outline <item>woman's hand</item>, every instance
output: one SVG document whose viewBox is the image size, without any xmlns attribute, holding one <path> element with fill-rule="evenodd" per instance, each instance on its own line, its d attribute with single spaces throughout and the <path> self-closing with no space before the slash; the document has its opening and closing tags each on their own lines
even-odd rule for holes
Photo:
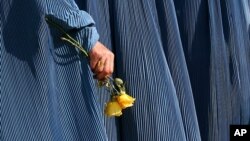
<svg viewBox="0 0 250 141">
<path fill-rule="evenodd" d="M 99 80 L 104 80 L 104 79 L 112 74 L 114 69 L 114 54 L 107 48 L 101 43 L 99 42 L 98 41 L 90 51 L 89 54 L 90 62 L 90 66 L 92 70 L 95 75 L 95 78 Z"/>
</svg>

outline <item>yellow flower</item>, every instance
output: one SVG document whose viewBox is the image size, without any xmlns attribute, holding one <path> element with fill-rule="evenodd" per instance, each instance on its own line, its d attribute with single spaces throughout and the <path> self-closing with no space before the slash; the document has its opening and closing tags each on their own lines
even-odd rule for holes
<svg viewBox="0 0 250 141">
<path fill-rule="evenodd" d="M 118 102 L 122 109 L 124 109 L 128 107 L 132 107 L 135 100 L 136 99 L 132 97 L 127 94 L 123 91 L 117 96 L 117 102 Z"/>
<path fill-rule="evenodd" d="M 113 116 L 121 116 L 122 114 L 122 109 L 120 105 L 119 105 L 117 101 L 112 101 L 108 102 L 105 108 L 105 111 L 104 111 L 106 115 L 110 117 Z"/>
</svg>

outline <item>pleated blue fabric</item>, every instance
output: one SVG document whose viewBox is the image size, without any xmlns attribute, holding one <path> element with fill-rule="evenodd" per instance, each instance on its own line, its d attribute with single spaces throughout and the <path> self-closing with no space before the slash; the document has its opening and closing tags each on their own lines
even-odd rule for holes
<svg viewBox="0 0 250 141">
<path fill-rule="evenodd" d="M 203 0 L 187 1 L 179 0 L 175 0 L 176 9 L 181 36 L 184 49 L 195 102 L 197 115 L 199 123 L 202 140 L 207 141 L 225 141 L 229 140 L 229 124 L 250 124 L 250 114 L 249 77 L 249 1 L 247 0 L 238 1 L 230 0 L 211 0 L 207 1 Z"/>
<path fill-rule="evenodd" d="M 102 116 L 103 113 L 97 100 L 95 85 L 91 72 L 87 64 L 87 60 L 80 56 L 76 49 L 63 43 L 58 36 L 59 34 L 49 28 L 45 21 L 45 15 L 51 16 L 60 21 L 65 28 L 77 30 L 75 36 L 82 35 L 82 44 L 89 45 L 85 48 L 91 48 L 92 43 L 92 39 L 98 39 L 98 34 L 93 34 L 89 28 L 94 27 L 92 20 L 88 14 L 80 11 L 74 4 L 75 2 L 70 0 L 58 1 L 53 0 L 41 1 L 32 1 L 26 0 L 22 1 L 12 0 L 1 1 L 1 98 L 1 141 L 27 141 L 36 140 L 57 141 L 70 140 L 74 141 L 81 140 L 100 140 L 98 141 L 108 140 L 107 137 Z M 59 13 L 66 13 L 70 14 L 75 13 L 74 17 L 68 17 Z M 73 20 L 78 17 L 83 20 Z M 90 37 L 90 39 L 83 40 L 86 37 Z"/>
<path fill-rule="evenodd" d="M 250 124 L 250 80 L 249 76 L 250 58 L 249 42 L 250 6 L 249 0 L 194 0 L 190 1 L 180 0 L 62 0 L 30 0 L 0 0 L 0 118 L 0 141 L 7 141 L 31 140 L 68 141 L 157 141 L 229 141 L 229 124 Z M 128 93 L 137 99 L 134 106 L 125 110 L 120 118 L 107 118 L 103 113 L 104 106 L 110 97 L 104 90 L 97 88 L 87 61 L 76 49 L 61 41 L 59 32 L 46 24 L 45 16 L 49 17 L 60 25 L 80 42 L 89 51 L 98 39 L 115 53 L 115 68 L 114 77 L 121 77 L 126 83 Z"/>
</svg>

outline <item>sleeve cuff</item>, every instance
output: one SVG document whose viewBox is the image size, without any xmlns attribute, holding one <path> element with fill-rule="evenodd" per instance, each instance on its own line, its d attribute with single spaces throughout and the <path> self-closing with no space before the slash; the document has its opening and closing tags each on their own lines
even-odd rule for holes
<svg viewBox="0 0 250 141">
<path fill-rule="evenodd" d="M 99 39 L 99 35 L 97 31 L 96 27 L 87 27 L 83 28 L 80 30 L 76 32 L 75 39 L 80 42 L 80 43 L 87 52 L 89 52 L 94 46 Z"/>
<path fill-rule="evenodd" d="M 47 12 L 46 10 L 46 16 L 53 20 L 53 21 L 62 26 L 65 30 L 78 29 L 79 29 L 86 26 L 90 26 L 95 24 L 93 19 L 92 18 L 87 12 L 80 10 L 75 2 L 76 1 L 68 0 L 47 0 L 46 5 Z"/>
<path fill-rule="evenodd" d="M 51 20 L 59 25 L 68 33 L 72 33 L 71 36 L 75 39 L 80 42 L 84 49 L 88 52 L 92 49 L 95 44 L 99 39 L 99 35 L 96 29 L 94 20 L 93 19 L 88 13 L 79 9 L 76 4 L 72 1 L 48 0 L 47 7 L 48 10 L 46 14 L 46 18 L 47 17 Z"/>
<path fill-rule="evenodd" d="M 72 11 L 68 12 L 65 10 L 66 11 L 58 12 L 61 14 L 53 13 L 46 14 L 46 18 L 47 17 L 58 24 L 63 27 L 63 29 L 67 31 L 73 29 L 79 29 L 83 27 L 90 26 L 94 25 L 95 23 L 91 16 L 87 13 L 84 11 L 76 11 L 78 12 Z"/>
</svg>

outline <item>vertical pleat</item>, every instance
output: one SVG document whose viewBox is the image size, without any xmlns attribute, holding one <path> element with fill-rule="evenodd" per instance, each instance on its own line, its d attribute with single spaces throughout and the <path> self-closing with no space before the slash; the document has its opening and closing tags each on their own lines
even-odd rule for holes
<svg viewBox="0 0 250 141">
<path fill-rule="evenodd" d="M 249 103 L 250 98 L 249 93 L 249 66 L 249 38 L 247 38 L 247 28 L 244 22 L 244 15 L 243 8 L 240 1 L 209 1 L 210 22 L 211 40 L 211 82 L 210 80 L 211 88 L 211 96 L 212 100 L 211 107 L 210 128 L 209 126 L 210 133 L 209 140 L 229 140 L 229 133 L 225 129 L 229 129 L 229 124 L 249 124 L 249 116 L 250 118 L 249 109 L 250 106 Z"/>
<path fill-rule="evenodd" d="M 175 7 L 173 2 L 167 1 L 157 1 L 157 8 L 158 12 L 159 22 L 161 33 L 161 37 L 166 58 L 167 59 L 173 81 L 176 89 L 176 93 L 178 98 L 181 112 L 187 140 L 200 140 L 199 128 L 198 125 L 195 107 L 194 106 L 192 91 L 189 78 L 185 59 L 182 45 L 178 27 Z"/>
<path fill-rule="evenodd" d="M 85 10 L 92 16 L 95 21 L 95 24 L 99 34 L 100 34 L 100 38 L 99 40 L 109 49 L 114 51 L 112 45 L 113 43 L 111 34 L 111 30 L 113 23 L 111 22 L 112 16 L 109 11 L 110 9 L 109 5 L 109 1 L 98 0 L 94 0 L 88 1 L 77 0 L 77 4 L 79 5 L 80 9 L 84 9 Z M 110 118 L 103 115 L 104 121 L 105 126 L 107 130 L 106 131 L 108 138 L 111 141 L 118 141 L 120 140 L 119 127 L 119 123 L 116 121 L 120 120 L 115 118 Z M 109 102 L 110 97 L 109 95 L 105 89 L 98 89 L 97 94 L 98 98 L 98 102 L 100 102 L 101 108 L 101 110 L 104 110 L 105 105 L 108 100 Z"/>
<path fill-rule="evenodd" d="M 51 140 L 55 141 L 70 140 L 75 141 L 82 140 L 101 141 L 105 140 L 116 141 L 200 141 L 223 141 L 229 140 L 229 124 L 249 124 L 250 114 L 250 77 L 249 23 L 249 9 L 250 5 L 248 0 L 193 0 L 189 1 L 181 0 L 76 0 L 56 0 L 36 1 L 0 0 L 0 7 L 0 140 L 6 141 L 25 140 Z M 116 118 L 107 118 L 103 113 L 105 103 L 109 100 L 109 96 L 104 89 L 96 89 L 96 83 L 84 57 L 80 56 L 78 51 L 60 40 L 57 32 L 48 27 L 44 19 L 45 14 L 51 16 L 67 30 L 76 29 L 81 31 L 74 36 L 90 51 L 93 41 L 88 36 L 98 38 L 97 32 L 88 26 L 95 26 L 100 36 L 100 41 L 115 53 L 115 77 L 120 77 L 126 82 L 127 92 L 137 99 L 134 106 L 123 111 L 122 117 Z"/>
<path fill-rule="evenodd" d="M 185 63 L 184 55 L 183 55 L 179 36 L 174 36 L 178 30 L 175 16 L 174 5 L 170 2 L 166 2 L 167 7 L 161 7 L 161 3 L 152 1 L 133 1 L 129 2 L 115 1 L 109 1 L 108 5 L 110 18 L 106 15 L 100 16 L 99 8 L 104 9 L 108 6 L 102 2 L 94 2 L 90 1 L 84 2 L 79 1 L 80 5 L 82 4 L 84 9 L 91 13 L 99 29 L 101 35 L 110 28 L 105 27 L 103 20 L 107 18 L 110 21 L 112 42 L 112 48 L 116 55 L 116 75 L 125 79 L 130 93 L 137 98 L 135 107 L 125 111 L 124 115 L 117 123 L 115 127 L 106 126 L 107 132 L 111 131 L 119 125 L 120 134 L 121 140 L 199 140 L 200 137 L 196 117 L 194 105 L 192 98 L 192 93 Z M 169 36 L 161 35 L 159 31 L 165 32 L 165 27 L 159 28 L 166 23 L 172 31 Z M 171 53 L 164 54 L 164 50 L 171 49 L 171 46 L 178 46 L 177 50 L 172 50 Z M 159 26 L 158 18 L 170 17 L 174 16 L 167 21 L 159 20 L 161 22 Z M 169 10 L 173 14 L 165 15 L 165 10 Z M 176 58 L 178 53 L 182 56 L 180 60 Z M 169 41 L 170 46 L 165 45 L 165 40 Z M 171 73 L 167 61 L 171 64 Z M 185 91 L 189 92 L 187 95 L 181 94 Z M 161 8 L 163 10 L 158 12 L 157 8 Z M 176 75 L 175 77 L 171 76 L 172 73 Z M 102 20 L 101 24 L 97 22 Z M 184 79 L 184 83 L 180 81 Z M 169 56 L 170 60 L 167 59 Z"/>
<path fill-rule="evenodd" d="M 118 63 L 117 64 L 117 73 L 122 76 L 127 83 L 129 93 L 138 99 L 134 107 L 126 111 L 125 112 L 121 120 L 121 136 L 123 140 L 186 140 L 185 134 L 175 90 L 168 66 L 163 51 L 162 45 L 159 39 L 159 35 L 155 26 L 151 9 L 146 1 L 131 1 L 129 2 L 113 1 L 114 5 L 114 17 L 115 27 L 114 31 L 115 41 L 115 46 Z"/>
<path fill-rule="evenodd" d="M 249 124 L 249 89 L 245 86 L 249 84 L 249 56 L 249 44 L 248 21 L 249 13 L 247 12 L 249 8 L 249 1 L 235 1 L 231 0 L 227 1 L 221 0 L 213 0 L 207 1 L 203 0 L 187 1 L 175 0 L 175 4 L 183 47 L 185 54 L 187 64 L 194 97 L 201 136 L 204 141 L 209 140 L 214 141 L 229 140 L 229 124 Z"/>
<path fill-rule="evenodd" d="M 1 16 L 3 23 L 3 31 L 1 35 L 1 41 L 3 38 L 3 45 L 1 42 L 1 68 L 1 82 L 4 82 L 1 86 L 1 140 L 5 141 L 26 140 L 52 140 L 56 141 L 69 140 L 75 141 L 78 140 L 107 140 L 103 119 L 103 112 L 100 108 L 100 104 L 97 102 L 96 87 L 90 70 L 85 59 L 79 56 L 77 51 L 73 48 L 65 44 L 51 32 L 46 23 L 44 18 L 46 11 L 46 3 L 39 1 L 1 1 Z"/>
</svg>

